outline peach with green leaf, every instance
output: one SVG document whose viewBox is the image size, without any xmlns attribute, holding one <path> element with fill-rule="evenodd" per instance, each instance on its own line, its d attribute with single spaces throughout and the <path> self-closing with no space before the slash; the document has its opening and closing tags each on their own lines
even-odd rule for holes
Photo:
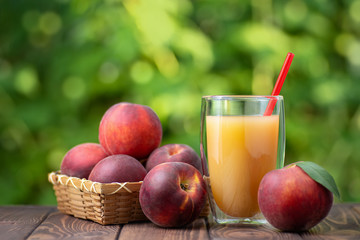
<svg viewBox="0 0 360 240">
<path fill-rule="evenodd" d="M 281 169 L 274 170 L 269 172 L 263 177 L 258 190 L 258 202 L 261 211 L 269 223 L 280 230 L 287 231 L 306 231 L 313 227 L 326 217 L 332 207 L 333 201 L 333 193 L 339 198 L 339 193 L 334 180 L 328 172 L 317 164 L 310 162 L 298 162 L 289 165 Z"/>
</svg>

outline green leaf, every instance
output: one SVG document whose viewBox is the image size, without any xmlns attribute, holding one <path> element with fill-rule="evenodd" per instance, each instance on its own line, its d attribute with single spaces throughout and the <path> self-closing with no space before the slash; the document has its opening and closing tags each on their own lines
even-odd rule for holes
<svg viewBox="0 0 360 240">
<path fill-rule="evenodd" d="M 334 179 L 326 170 L 317 164 L 312 162 L 307 161 L 304 161 L 300 162 L 296 162 L 295 164 L 304 170 L 311 178 L 317 182 L 322 185 L 330 191 L 339 199 L 340 199 L 340 194 Z"/>
</svg>

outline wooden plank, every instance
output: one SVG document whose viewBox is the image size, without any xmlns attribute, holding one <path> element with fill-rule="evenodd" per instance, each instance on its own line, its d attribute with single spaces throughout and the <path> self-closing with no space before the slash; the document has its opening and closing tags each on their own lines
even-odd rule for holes
<svg viewBox="0 0 360 240">
<path fill-rule="evenodd" d="M 153 240 L 165 239 L 170 240 L 172 239 L 177 240 L 186 239 L 184 240 L 199 239 L 209 239 L 208 232 L 207 233 L 206 223 L 204 218 L 199 218 L 192 223 L 184 227 L 180 228 L 161 228 L 150 222 L 132 223 L 124 225 L 119 237 L 120 240 L 133 240 L 143 239 L 150 240 L 155 239 Z"/>
<path fill-rule="evenodd" d="M 355 211 L 357 215 L 357 219 L 359 219 L 360 221 L 360 205 L 358 202 L 357 204 L 352 204 L 351 209 L 352 210 L 354 210 Z"/>
<path fill-rule="evenodd" d="M 320 223 L 312 229 L 307 233 L 302 234 L 303 239 L 360 239 L 360 204 L 351 204 L 334 204 L 328 216 Z"/>
<path fill-rule="evenodd" d="M 254 240 L 265 239 L 292 239 L 296 240 L 298 239 L 302 239 L 299 234 L 295 233 L 282 232 L 274 228 L 270 224 L 260 225 L 238 224 L 217 224 L 210 222 L 209 229 L 210 239 L 250 239 Z"/>
<path fill-rule="evenodd" d="M 57 212 L 56 207 L 26 206 L 0 206 L 0 239 L 100 239 L 121 239 L 125 240 L 138 239 L 245 239 L 360 239 L 360 204 L 354 204 L 346 203 L 344 204 L 335 204 L 331 210 L 327 218 L 308 232 L 298 234 L 281 232 L 273 228 L 269 225 L 257 226 L 244 225 L 240 226 L 225 225 L 215 224 L 211 221 L 207 222 L 204 218 L 198 219 L 188 226 L 181 228 L 160 228 L 150 222 L 130 223 L 123 226 L 117 225 L 103 226 L 94 222 L 80 219 Z"/>
<path fill-rule="evenodd" d="M 47 217 L 49 213 L 54 211 L 57 209 L 54 207 L 50 207 L 28 206 L 0 206 L 0 239 L 4 240 L 11 239 L 24 239 L 31 234 L 38 225 Z"/>
<path fill-rule="evenodd" d="M 211 222 L 209 231 L 211 239 L 237 239 L 241 238 L 248 239 L 319 239 L 360 239 L 360 204 L 335 204 L 332 208 L 328 216 L 320 223 L 308 232 L 300 233 L 291 233 L 279 231 L 269 225 L 260 226 L 232 225 L 220 225 L 212 223 Z"/>
<path fill-rule="evenodd" d="M 85 220 L 76 218 L 56 211 L 56 212 L 50 214 L 41 224 L 29 237 L 28 239 L 36 240 L 47 239 L 85 239 L 117 239 L 119 233 L 122 225 L 110 225 L 104 226 L 89 220 Z"/>
</svg>

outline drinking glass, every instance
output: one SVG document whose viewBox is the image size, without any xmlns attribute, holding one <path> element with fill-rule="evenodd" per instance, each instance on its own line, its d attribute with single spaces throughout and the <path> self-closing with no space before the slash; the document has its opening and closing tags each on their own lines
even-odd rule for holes
<svg viewBox="0 0 360 240">
<path fill-rule="evenodd" d="M 267 96 L 220 95 L 216 96 L 202 96 L 201 117 L 201 157 L 208 193 L 211 210 L 214 220 L 218 223 L 240 223 L 261 224 L 266 222 L 259 210 L 257 198 L 258 188 L 261 180 L 266 173 L 277 168 L 283 168 L 285 152 L 285 136 L 284 103 L 282 96 Z M 271 113 L 264 114 L 268 105 L 274 108 Z"/>
</svg>

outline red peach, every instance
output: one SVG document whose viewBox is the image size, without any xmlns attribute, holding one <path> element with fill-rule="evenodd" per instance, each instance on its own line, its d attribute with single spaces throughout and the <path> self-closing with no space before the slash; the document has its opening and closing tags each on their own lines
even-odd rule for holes
<svg viewBox="0 0 360 240">
<path fill-rule="evenodd" d="M 189 146 L 184 144 L 168 144 L 160 147 L 154 150 L 150 155 L 146 163 L 146 169 L 148 172 L 154 167 L 159 164 L 167 162 L 184 162 L 189 164 L 193 166 L 197 169 L 202 173 L 202 166 L 200 158 L 196 152 Z"/>
<path fill-rule="evenodd" d="M 91 172 L 89 176 L 89 180 L 96 182 L 104 183 L 119 182 L 135 182 L 142 181 L 147 173 L 145 169 L 141 163 L 136 159 L 127 155 L 119 154 L 117 155 L 112 155 L 105 158 L 95 165 Z"/>
<path fill-rule="evenodd" d="M 62 161 L 61 166 L 61 173 L 69 176 L 81 178 L 88 178 L 89 175 L 92 169 L 99 161 L 108 156 L 104 149 L 100 144 L 92 143 L 84 143 L 76 146 L 72 148 L 67 152 Z"/>
<path fill-rule="evenodd" d="M 201 174 L 196 168 L 189 164 L 181 162 L 167 162 L 155 166 L 146 176 L 140 189 L 139 198 L 140 204 L 143 211 L 147 218 L 157 225 L 163 227 L 179 227 L 190 223 L 199 216 L 206 200 L 206 186 Z"/>
<path fill-rule="evenodd" d="M 108 109 L 102 118 L 99 128 L 99 139 L 100 143 L 108 153 L 112 155 L 117 154 L 126 154 L 138 159 L 144 159 L 155 149 L 160 145 L 162 137 L 162 127 L 159 119 L 155 112 L 150 107 L 142 105 L 123 102 L 114 105 Z"/>
<path fill-rule="evenodd" d="M 261 211 L 270 224 L 279 229 L 285 231 L 306 231 L 313 227 L 326 217 L 330 210 L 333 202 L 333 195 L 329 190 L 314 180 L 303 170 L 298 166 L 292 164 L 286 167 L 268 172 L 263 178 L 260 184 L 258 192 L 258 202 Z"/>
</svg>

